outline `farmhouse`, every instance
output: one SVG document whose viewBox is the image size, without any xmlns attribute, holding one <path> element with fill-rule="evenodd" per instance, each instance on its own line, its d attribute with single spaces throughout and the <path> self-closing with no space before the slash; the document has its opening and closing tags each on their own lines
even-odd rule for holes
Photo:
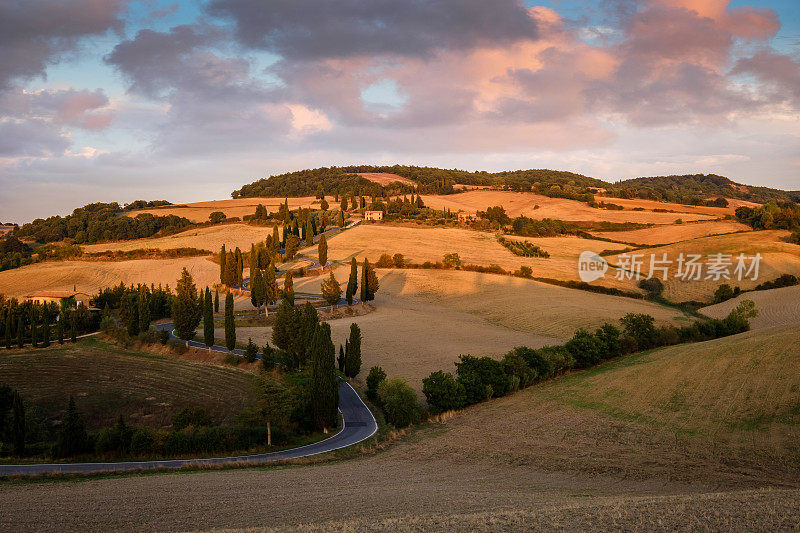
<svg viewBox="0 0 800 533">
<path fill-rule="evenodd" d="M 42 304 L 54 302 L 60 304 L 61 300 L 73 298 L 76 306 L 82 303 L 88 307 L 89 301 L 92 297 L 88 294 L 75 291 L 68 291 L 64 290 L 60 291 L 54 290 L 49 291 L 38 291 L 26 295 L 26 299 L 35 303 Z"/>
<path fill-rule="evenodd" d="M 375 210 L 377 211 L 365 211 L 364 218 L 365 216 L 365 220 L 380 221 L 382 220 L 383 216 L 383 211 Z"/>
</svg>

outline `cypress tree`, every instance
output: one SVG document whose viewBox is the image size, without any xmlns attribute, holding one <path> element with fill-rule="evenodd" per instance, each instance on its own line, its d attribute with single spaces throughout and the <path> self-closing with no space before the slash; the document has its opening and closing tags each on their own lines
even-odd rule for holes
<svg viewBox="0 0 800 533">
<path fill-rule="evenodd" d="M 70 314 L 70 332 L 71 342 L 74 343 L 77 341 L 77 310 L 72 310 Z"/>
<path fill-rule="evenodd" d="M 126 329 L 128 335 L 132 337 L 138 335 L 139 331 L 138 310 L 137 295 L 130 292 L 125 292 L 122 297 L 120 303 L 120 317 Z"/>
<path fill-rule="evenodd" d="M 202 317 L 198 292 L 192 277 L 186 268 L 183 268 L 181 277 L 178 281 L 176 288 L 176 295 L 173 301 L 172 312 L 173 323 L 178 333 L 178 337 L 185 341 L 189 341 L 195 337 L 195 331 Z"/>
<path fill-rule="evenodd" d="M 361 282 L 361 289 L 360 298 L 362 302 L 367 302 L 370 298 L 369 299 L 368 282 L 368 278 L 369 262 L 365 257 L 362 269 Z"/>
<path fill-rule="evenodd" d="M 13 455 L 21 457 L 25 452 L 25 443 L 26 423 L 24 406 L 22 398 L 18 392 L 14 389 L 12 405 L 11 431 L 12 451 Z"/>
<path fill-rule="evenodd" d="M 81 414 L 76 407 L 74 397 L 70 396 L 69 402 L 66 415 L 60 426 L 57 438 L 56 447 L 56 454 L 60 457 L 66 457 L 81 453 L 86 450 L 88 438 L 83 418 Z"/>
<path fill-rule="evenodd" d="M 327 264 L 328 246 L 326 237 L 323 233 L 320 237 L 318 244 L 318 255 L 319 261 L 321 268 L 325 268 Z"/>
<path fill-rule="evenodd" d="M 215 288 L 215 292 L 213 306 L 214 313 L 218 313 L 219 311 L 219 290 Z"/>
<path fill-rule="evenodd" d="M 272 243 L 272 248 L 270 251 L 274 253 L 279 251 L 280 247 L 281 249 L 279 235 L 277 224 L 273 226 Z"/>
<path fill-rule="evenodd" d="M 290 338 L 289 337 L 289 324 L 292 318 L 292 308 L 287 300 L 283 300 L 279 306 L 274 319 L 272 334 L 272 342 L 280 349 L 286 351 L 289 349 Z"/>
<path fill-rule="evenodd" d="M 204 313 L 203 317 L 204 329 L 204 343 L 210 350 L 214 343 L 215 329 L 211 296 L 210 289 L 207 287 L 205 291 L 204 304 Z"/>
<path fill-rule="evenodd" d="M 59 345 L 63 345 L 64 343 L 64 330 L 63 317 L 59 317 L 59 319 L 57 323 L 57 336 Z"/>
<path fill-rule="evenodd" d="M 31 343 L 32 347 L 38 347 L 38 330 L 38 305 L 34 304 L 31 308 L 30 320 L 31 338 Z"/>
<path fill-rule="evenodd" d="M 367 292 L 369 301 L 374 300 L 376 294 L 379 288 L 379 283 L 375 269 L 368 265 L 367 272 Z"/>
<path fill-rule="evenodd" d="M 316 425 L 324 431 L 336 424 L 336 416 L 338 404 L 338 385 L 335 372 L 335 347 L 331 339 L 331 332 L 330 325 L 326 323 L 320 323 L 316 328 L 313 336 L 311 353 L 312 357 L 312 409 Z"/>
<path fill-rule="evenodd" d="M 6 311 L 5 326 L 5 345 L 6 349 L 11 349 L 12 345 L 12 323 L 13 317 L 10 306 Z"/>
<path fill-rule="evenodd" d="M 347 197 L 343 195 L 341 199 L 340 210 L 342 212 L 346 212 L 348 208 L 348 204 Z"/>
<path fill-rule="evenodd" d="M 268 305 L 272 305 L 275 304 L 278 298 L 278 294 L 277 281 L 275 275 L 275 266 L 270 262 L 265 271 L 264 284 L 265 315 L 268 316 Z"/>
<path fill-rule="evenodd" d="M 228 287 L 232 287 L 236 284 L 237 274 L 237 263 L 234 252 L 228 252 L 226 255 L 225 265 L 225 269 L 223 275 L 222 283 Z"/>
<path fill-rule="evenodd" d="M 340 372 L 344 373 L 345 367 L 345 354 L 343 346 L 340 344 L 339 350 L 339 354 L 337 360 L 337 365 Z"/>
<path fill-rule="evenodd" d="M 346 290 L 346 297 L 348 305 L 352 305 L 354 296 L 358 286 L 357 262 L 355 256 L 351 260 L 351 270 Z"/>
<path fill-rule="evenodd" d="M 221 247 L 220 256 L 220 281 L 222 284 L 226 284 L 226 267 L 227 255 L 224 243 Z"/>
<path fill-rule="evenodd" d="M 20 313 L 17 329 L 17 339 L 19 348 L 23 348 L 24 346 L 25 323 L 24 322 L 23 313 Z"/>
<path fill-rule="evenodd" d="M 243 286 L 243 257 L 240 250 L 237 247 L 237 271 L 236 286 L 240 288 Z"/>
<path fill-rule="evenodd" d="M 236 337 L 234 317 L 234 301 L 232 293 L 228 292 L 225 301 L 225 336 L 226 346 L 229 351 L 234 350 L 236 343 Z"/>
<path fill-rule="evenodd" d="M 306 222 L 305 229 L 305 234 L 306 246 L 311 247 L 314 243 L 314 232 L 311 217 L 309 217 Z"/>
<path fill-rule="evenodd" d="M 258 261 L 258 253 L 254 243 L 251 243 L 251 248 L 248 259 L 248 262 L 250 270 L 251 281 L 253 276 L 253 272 L 259 268 Z"/>
<path fill-rule="evenodd" d="M 355 378 L 360 371 L 361 365 L 361 342 L 362 338 L 359 326 L 355 323 L 352 323 L 350 329 L 350 335 L 347 342 L 348 346 L 348 350 L 346 354 L 345 365 L 345 375 L 351 378 Z"/>
<path fill-rule="evenodd" d="M 264 283 L 260 268 L 256 268 L 251 271 L 250 290 L 251 302 L 254 307 L 259 310 L 264 301 Z"/>
<path fill-rule="evenodd" d="M 49 306 L 46 304 L 44 304 L 42 310 L 42 328 L 43 342 L 42 346 L 46 348 L 50 346 L 50 319 Z"/>
<path fill-rule="evenodd" d="M 146 332 L 149 330 L 151 323 L 151 315 L 150 311 L 149 298 L 148 298 L 144 288 L 139 291 L 137 304 L 138 306 L 138 318 L 139 324 L 138 324 L 140 332 Z"/>
<path fill-rule="evenodd" d="M 340 228 L 344 228 L 344 212 L 340 210 L 338 216 L 338 225 Z"/>
<path fill-rule="evenodd" d="M 294 306 L 294 300 L 293 277 L 290 269 L 285 274 L 283 297 L 288 301 L 291 306 Z"/>
<path fill-rule="evenodd" d="M 314 333 L 319 323 L 319 319 L 317 311 L 311 303 L 307 302 L 303 307 L 300 322 L 300 332 L 299 336 L 300 344 L 298 352 L 301 361 L 311 356 L 311 349 Z"/>
</svg>

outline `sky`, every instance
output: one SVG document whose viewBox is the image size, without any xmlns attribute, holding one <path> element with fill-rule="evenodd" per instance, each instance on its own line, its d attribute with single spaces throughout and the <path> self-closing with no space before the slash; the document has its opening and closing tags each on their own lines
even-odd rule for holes
<svg viewBox="0 0 800 533">
<path fill-rule="evenodd" d="M 178 202 L 228 198 L 234 188 L 272 174 L 321 166 L 359 164 L 410 164 L 490 171 L 530 168 L 568 170 L 612 181 L 642 176 L 713 172 L 747 184 L 800 190 L 800 3 L 796 0 L 247 0 L 172 1 L 168 0 L 0 0 L 0 222 L 19 222 L 68 212 L 89 202 L 165 199 Z"/>
</svg>

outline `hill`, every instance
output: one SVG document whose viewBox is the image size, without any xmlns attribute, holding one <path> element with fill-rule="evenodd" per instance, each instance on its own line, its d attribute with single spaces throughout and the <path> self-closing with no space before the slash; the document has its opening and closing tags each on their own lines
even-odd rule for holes
<svg viewBox="0 0 800 533">
<path fill-rule="evenodd" d="M 625 358 L 467 409 L 441 423 L 431 424 L 383 451 L 349 460 L 303 467 L 93 480 L 85 483 L 51 483 L 0 486 L 0 495 L 6 503 L 0 511 L 0 525 L 14 524 L 19 529 L 33 529 L 63 522 L 65 515 L 77 528 L 186 529 L 217 527 L 300 527 L 304 529 L 446 529 L 450 530 L 581 529 L 604 527 L 623 530 L 678 528 L 691 524 L 700 529 L 737 529 L 767 525 L 791 530 L 800 518 L 795 502 L 800 493 L 800 470 L 798 466 L 800 359 L 794 347 L 800 340 L 796 327 L 751 332 L 706 343 L 673 347 Z M 238 494 L 234 500 L 217 497 L 226 492 Z M 115 504 L 97 508 L 98 498 Z M 41 513 L 41 501 L 50 502 Z"/>
</svg>

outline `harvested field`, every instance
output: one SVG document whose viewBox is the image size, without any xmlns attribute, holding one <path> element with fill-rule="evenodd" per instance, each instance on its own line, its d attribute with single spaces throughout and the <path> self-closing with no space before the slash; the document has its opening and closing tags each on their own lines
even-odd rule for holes
<svg viewBox="0 0 800 533">
<path fill-rule="evenodd" d="M 0 272 L 0 294 L 20 298 L 34 291 L 47 290 L 75 290 L 94 295 L 102 288 L 124 283 L 167 284 L 174 288 L 183 268 L 187 268 L 198 287 L 214 284 L 219 278 L 219 265 L 204 257 L 172 259 L 148 259 L 113 262 L 91 262 L 79 261 L 43 262 L 16 269 Z"/>
<path fill-rule="evenodd" d="M 722 217 L 729 214 L 733 215 L 736 207 L 743 204 L 734 204 L 733 200 L 729 200 L 729 206 L 725 208 L 702 206 L 697 206 L 641 199 L 636 198 L 632 199 L 610 197 L 595 195 L 595 201 L 599 203 L 602 202 L 614 204 L 621 206 L 628 211 L 637 208 L 651 211 L 655 209 L 664 209 L 677 213 L 700 214 L 712 215 L 716 217 Z M 747 204 L 756 205 L 751 203 L 747 201 Z"/>
<path fill-rule="evenodd" d="M 363 224 L 329 240 L 329 259 L 342 260 L 355 256 L 360 260 L 366 258 L 374 262 L 384 253 L 390 254 L 401 253 L 410 261 L 417 263 L 441 261 L 445 253 L 457 252 L 464 263 L 485 266 L 497 264 L 509 271 L 516 271 L 523 265 L 531 266 L 534 276 L 564 280 L 578 280 L 577 260 L 582 251 L 622 250 L 626 246 L 617 244 L 574 237 L 524 238 L 505 236 L 512 239 L 527 240 L 538 245 L 550 254 L 550 258 L 531 258 L 516 256 L 498 242 L 495 234 L 461 229 L 378 225 L 374 224 Z M 603 285 L 634 291 L 638 290 L 633 282 L 626 281 L 620 282 L 610 278 L 602 281 Z"/>
<path fill-rule="evenodd" d="M 250 402 L 252 375 L 241 370 L 185 361 L 166 355 L 157 355 L 120 347 L 93 339 L 82 339 L 80 343 L 35 350 L 14 350 L 0 358 L 0 381 L 18 389 L 24 398 L 40 407 L 48 418 L 62 417 L 70 395 L 74 396 L 78 407 L 84 415 L 89 431 L 113 425 L 121 413 L 129 424 L 160 428 L 171 427 L 172 416 L 184 408 L 197 405 L 206 409 L 218 423 L 232 423 L 235 415 Z"/>
<path fill-rule="evenodd" d="M 593 236 L 639 245 L 652 245 L 669 244 L 709 236 L 734 233 L 738 232 L 751 231 L 750 226 L 732 221 L 712 221 L 705 222 L 665 225 L 628 231 L 612 232 L 592 232 Z"/>
<path fill-rule="evenodd" d="M 233 223 L 188 230 L 177 234 L 152 238 L 90 245 L 83 246 L 84 252 L 93 253 L 109 250 L 118 251 L 123 251 L 147 248 L 163 249 L 186 248 L 196 248 L 217 252 L 223 244 L 230 250 L 234 250 L 237 246 L 244 251 L 248 251 L 252 243 L 264 241 L 268 235 L 272 235 L 272 227 L 253 226 L 248 224 L 239 224 Z"/>
<path fill-rule="evenodd" d="M 800 521 L 796 500 L 800 496 L 797 448 L 785 447 L 797 434 L 799 426 L 782 423 L 779 415 L 787 414 L 785 400 L 797 401 L 798 359 L 787 347 L 800 341 L 797 332 L 781 329 L 682 347 L 675 347 L 607 364 L 595 371 L 581 372 L 480 405 L 418 431 L 380 453 L 349 460 L 313 466 L 92 480 L 83 482 L 0 486 L 0 528 L 20 530 L 69 529 L 189 529 L 305 526 L 300 529 L 398 529 L 497 530 L 503 528 L 654 529 L 692 526 L 701 529 L 791 529 Z M 777 381 L 749 380 L 755 361 Z M 693 434 L 682 420 L 698 415 L 699 430 Z M 745 422 L 761 415 L 764 430 Z M 691 401 L 709 411 L 696 413 Z M 664 376 L 667 383 L 663 391 L 656 386 Z M 236 498 L 220 498 L 219 494 L 236 494 Z"/>
<path fill-rule="evenodd" d="M 398 182 L 415 187 L 417 184 L 413 180 L 391 173 L 359 173 L 357 174 L 373 182 L 386 186 L 394 182 Z"/>
<path fill-rule="evenodd" d="M 485 211 L 488 206 L 502 205 L 510 217 L 523 215 L 537 219 L 548 218 L 572 221 L 589 221 L 628 222 L 662 224 L 672 224 L 678 217 L 686 221 L 716 219 L 718 215 L 702 214 L 702 211 L 692 211 L 688 213 L 657 213 L 650 211 L 617 211 L 590 207 L 583 202 L 558 198 L 551 198 L 537 194 L 490 190 L 473 190 L 450 195 L 423 195 L 424 205 L 437 209 L 449 208 L 454 212 L 461 210 L 469 212 Z M 679 204 L 656 203 L 664 209 L 675 209 Z M 539 208 L 535 209 L 536 204 Z"/>
<path fill-rule="evenodd" d="M 253 214 L 258 204 L 264 205 L 269 212 L 277 212 L 280 205 L 284 203 L 285 198 L 273 198 L 263 197 L 261 198 L 244 198 L 208 201 L 183 204 L 177 204 L 163 207 L 131 211 L 128 215 L 134 217 L 141 213 L 149 213 L 162 216 L 171 214 L 184 217 L 194 222 L 206 222 L 211 212 L 222 211 L 229 217 L 242 217 Z M 296 209 L 300 207 L 309 207 L 314 206 L 319 207 L 320 200 L 313 197 L 299 197 L 295 198 L 288 198 L 290 209 Z M 332 203 L 333 199 L 329 196 L 328 201 Z"/>
<path fill-rule="evenodd" d="M 761 329 L 781 325 L 800 325 L 800 286 L 794 286 L 763 291 L 756 291 L 744 293 L 733 299 L 700 309 L 700 311 L 708 316 L 716 318 L 723 318 L 743 300 L 752 300 L 756 305 L 759 315 L 750 320 L 752 329 Z"/>
<path fill-rule="evenodd" d="M 710 302 L 714 292 L 720 284 L 725 283 L 745 289 L 750 289 L 765 281 L 774 279 L 785 273 L 800 275 L 800 247 L 783 241 L 789 232 L 778 230 L 770 230 L 704 237 L 665 246 L 647 249 L 636 253 L 645 254 L 646 264 L 642 271 L 645 275 L 649 270 L 650 255 L 654 254 L 659 260 L 665 252 L 667 259 L 673 261 L 669 279 L 665 283 L 664 297 L 676 302 L 687 301 Z M 750 258 L 759 252 L 762 257 L 758 279 L 754 281 L 748 278 L 741 281 L 737 279 L 726 280 L 702 279 L 698 281 L 676 278 L 678 257 L 682 254 L 700 254 L 704 263 L 710 254 L 731 254 L 736 258 L 741 252 Z M 619 255 L 605 258 L 612 264 L 619 264 Z M 613 277 L 616 270 L 610 269 L 606 277 Z M 704 269 L 702 278 L 707 274 Z"/>
</svg>

